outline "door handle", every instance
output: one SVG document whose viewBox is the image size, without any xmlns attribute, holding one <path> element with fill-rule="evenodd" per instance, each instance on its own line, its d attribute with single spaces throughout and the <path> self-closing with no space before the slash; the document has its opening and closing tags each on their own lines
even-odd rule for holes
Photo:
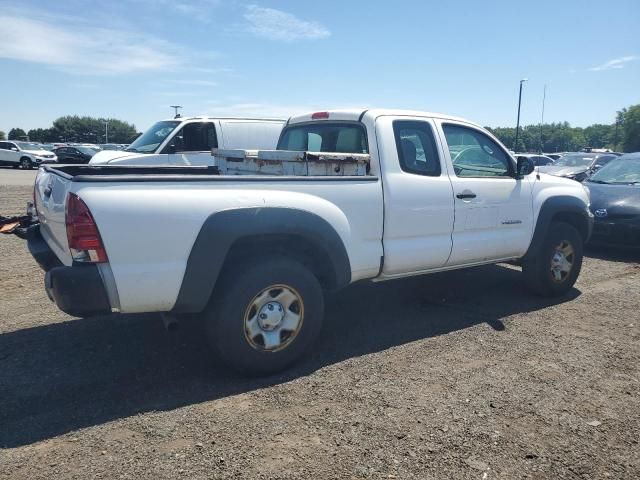
<svg viewBox="0 0 640 480">
<path fill-rule="evenodd" d="M 471 192 L 464 192 L 456 195 L 457 198 L 460 199 L 471 199 L 476 198 L 476 194 Z"/>
</svg>

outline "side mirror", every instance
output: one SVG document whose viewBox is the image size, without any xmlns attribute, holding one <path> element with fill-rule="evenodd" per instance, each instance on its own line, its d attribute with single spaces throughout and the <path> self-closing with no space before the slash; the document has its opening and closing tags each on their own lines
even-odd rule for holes
<svg viewBox="0 0 640 480">
<path fill-rule="evenodd" d="M 169 154 L 175 154 L 176 152 L 176 148 L 175 144 L 171 144 L 166 147 L 166 153 Z"/>
<path fill-rule="evenodd" d="M 15 152 L 18 152 L 19 151 L 17 147 L 11 147 L 11 150 Z"/>
<path fill-rule="evenodd" d="M 520 179 L 528 175 L 533 172 L 535 168 L 535 164 L 530 158 L 526 157 L 520 157 L 517 161 L 517 169 L 516 167 L 517 172 L 516 179 Z"/>
<path fill-rule="evenodd" d="M 600 169 L 601 167 L 602 169 L 602 165 L 598 164 L 595 164 L 592 168 L 593 171 L 596 171 Z"/>
</svg>

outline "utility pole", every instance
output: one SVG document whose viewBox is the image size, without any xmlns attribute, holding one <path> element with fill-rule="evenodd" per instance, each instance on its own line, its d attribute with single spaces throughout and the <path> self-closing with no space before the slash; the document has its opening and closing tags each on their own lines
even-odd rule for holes
<svg viewBox="0 0 640 480">
<path fill-rule="evenodd" d="M 517 122 L 517 123 L 515 135 L 515 140 L 513 148 L 514 152 L 516 152 L 518 141 L 519 128 L 520 118 L 521 105 L 522 91 L 523 83 L 529 80 L 526 78 L 520 80 L 519 95 L 518 105 Z"/>
<path fill-rule="evenodd" d="M 105 144 L 108 144 L 108 128 L 109 120 L 105 121 Z"/>
<path fill-rule="evenodd" d="M 169 107 L 174 109 L 174 118 L 180 118 L 180 116 L 179 109 L 183 108 L 182 106 L 178 105 L 173 105 Z"/>
<path fill-rule="evenodd" d="M 542 109 L 540 128 L 540 140 L 539 153 L 543 154 L 543 136 L 544 114 L 545 106 L 546 94 L 546 90 L 547 86 L 545 83 L 543 92 Z"/>
</svg>

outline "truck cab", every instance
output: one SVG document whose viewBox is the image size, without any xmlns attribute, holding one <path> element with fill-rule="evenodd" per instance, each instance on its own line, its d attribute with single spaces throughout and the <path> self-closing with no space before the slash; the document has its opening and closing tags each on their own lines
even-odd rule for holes
<svg viewBox="0 0 640 480">
<path fill-rule="evenodd" d="M 190 117 L 163 120 L 156 123 L 124 150 L 105 150 L 95 155 L 89 163 L 93 165 L 209 165 L 211 161 L 211 148 L 241 148 L 272 149 L 276 144 L 285 120 L 271 119 L 204 117 Z"/>
</svg>

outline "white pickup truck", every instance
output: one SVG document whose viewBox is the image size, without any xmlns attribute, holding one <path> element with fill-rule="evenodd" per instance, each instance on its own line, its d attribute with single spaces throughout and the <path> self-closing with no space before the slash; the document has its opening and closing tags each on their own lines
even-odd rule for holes
<svg viewBox="0 0 640 480">
<path fill-rule="evenodd" d="M 159 312 L 176 317 L 184 313 L 200 313 L 214 351 L 232 367 L 249 374 L 267 374 L 284 368 L 307 352 L 321 329 L 324 305 L 323 291 L 336 289 L 364 279 L 379 281 L 499 262 L 516 262 L 522 266 L 525 283 L 541 295 L 561 295 L 573 287 L 581 269 L 583 246 L 591 234 L 593 221 L 587 192 L 580 183 L 535 172 L 530 159 L 514 160 L 503 145 L 482 127 L 457 117 L 410 111 L 323 111 L 291 118 L 281 133 L 277 151 L 213 151 L 215 167 L 186 167 L 42 166 L 36 180 L 34 198 L 40 224 L 29 232 L 29 250 L 47 272 L 45 281 L 47 293 L 65 313 L 80 316 L 113 312 Z"/>
</svg>

